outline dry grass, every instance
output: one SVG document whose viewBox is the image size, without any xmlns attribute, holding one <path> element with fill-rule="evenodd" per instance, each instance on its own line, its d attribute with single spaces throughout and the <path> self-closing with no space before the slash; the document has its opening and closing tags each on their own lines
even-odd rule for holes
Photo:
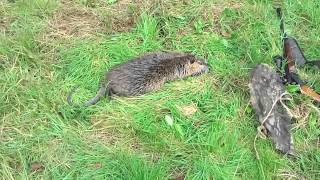
<svg viewBox="0 0 320 180">
<path fill-rule="evenodd" d="M 96 14 L 89 8 L 76 4 L 71 1 L 65 0 L 61 2 L 61 7 L 54 14 L 52 18 L 48 21 L 48 25 L 47 36 L 54 39 L 59 38 L 66 38 L 66 39 L 75 37 L 80 38 L 86 38 L 94 35 L 98 32 L 103 31 L 103 27 L 102 23 L 99 19 L 97 14 Z"/>
<path fill-rule="evenodd" d="M 171 174 L 172 179 L 175 180 L 184 180 L 186 175 L 186 174 L 185 170 L 184 170 L 180 168 L 175 168 L 171 171 L 173 171 Z"/>
<path fill-rule="evenodd" d="M 8 5 L 2 2 L 0 2 L 0 32 L 7 32 L 12 21 L 12 17 L 8 16 L 7 14 L 7 10 L 9 7 Z"/>
<path fill-rule="evenodd" d="M 307 178 L 303 177 L 300 176 L 294 172 L 287 170 L 281 170 L 277 177 L 282 179 L 291 180 L 304 180 Z M 275 176 L 274 178 L 276 178 Z"/>
<path fill-rule="evenodd" d="M 46 32 L 46 36 L 52 39 L 57 39 L 62 38 L 64 39 L 79 38 L 83 39 L 92 37 L 100 33 L 106 33 L 127 32 L 131 30 L 135 25 L 137 20 L 143 9 L 148 9 L 150 3 L 147 3 L 150 1 L 144 1 L 138 2 L 134 0 L 121 0 L 111 5 L 103 4 L 95 8 L 91 8 L 74 2 L 70 0 L 62 0 L 59 8 L 48 22 L 48 27 Z"/>
<path fill-rule="evenodd" d="M 7 17 L 1 17 L 0 20 L 0 32 L 7 32 L 9 28 L 10 22 L 11 24 L 11 19 Z"/>
<path fill-rule="evenodd" d="M 130 149 L 134 151 L 140 149 L 140 144 L 136 138 L 134 134 L 134 130 L 131 128 L 129 123 L 130 119 L 120 114 L 105 113 L 99 115 L 93 116 L 90 121 L 91 121 L 91 129 L 83 133 L 83 138 L 84 136 L 85 141 L 94 142 L 100 142 L 109 147 L 112 146 L 126 146 Z"/>
<path fill-rule="evenodd" d="M 184 8 L 188 8 L 188 5 L 193 3 L 189 0 L 181 1 L 169 1 L 167 0 L 163 1 L 133 0 L 120 0 L 113 4 L 100 4 L 97 8 L 92 8 L 81 5 L 69 0 L 63 0 L 61 3 L 61 7 L 55 12 L 53 16 L 48 22 L 48 29 L 46 35 L 54 39 L 59 38 L 87 38 L 97 34 L 98 33 L 112 33 L 127 32 L 133 29 L 142 12 L 148 12 L 155 15 L 155 16 L 178 17 L 184 16 L 186 12 Z M 199 8 L 194 10 L 202 16 L 200 17 L 211 24 L 209 28 L 206 28 L 206 31 L 214 31 L 226 37 L 230 37 L 230 34 L 224 30 L 221 30 L 219 20 L 222 13 L 226 8 L 233 9 L 239 9 L 242 4 L 237 2 L 226 2 L 222 1 Z M 187 33 L 186 29 L 179 31 L 180 34 Z M 192 28 L 193 23 L 190 23 L 190 32 Z M 190 8 L 190 12 L 194 11 Z M 181 7 L 178 9 L 175 7 Z"/>
<path fill-rule="evenodd" d="M 99 7 L 98 10 L 100 20 L 104 23 L 105 27 L 107 27 L 109 32 L 113 33 L 120 32 L 127 32 L 133 28 L 136 23 L 138 17 L 140 13 L 139 12 L 141 7 L 139 6 L 142 5 L 138 3 L 134 0 L 120 0 L 113 4 L 106 6 Z"/>
<path fill-rule="evenodd" d="M 293 110 L 291 110 L 291 112 L 296 119 L 297 121 L 294 126 L 294 129 L 299 128 L 305 128 L 308 123 L 308 119 L 310 114 L 310 108 L 307 104 L 302 102 L 302 103 L 295 106 Z"/>
<path fill-rule="evenodd" d="M 197 112 L 198 110 L 197 106 L 193 103 L 192 104 L 181 106 L 179 106 L 177 107 L 182 114 L 186 116 L 191 116 Z"/>
<path fill-rule="evenodd" d="M 236 10 L 240 9 L 243 5 L 241 2 L 229 1 L 231 2 L 223 1 L 219 1 L 210 5 L 208 9 L 208 7 L 205 7 L 202 9 L 203 13 L 203 18 L 205 18 L 207 20 L 213 20 L 214 22 L 218 22 L 220 19 L 222 13 L 226 8 L 234 10 Z"/>
</svg>

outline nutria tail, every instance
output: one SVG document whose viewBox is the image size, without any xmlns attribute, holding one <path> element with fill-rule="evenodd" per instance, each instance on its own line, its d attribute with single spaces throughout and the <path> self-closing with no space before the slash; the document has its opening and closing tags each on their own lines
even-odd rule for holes
<svg viewBox="0 0 320 180">
<path fill-rule="evenodd" d="M 90 99 L 86 102 L 84 104 L 85 107 L 89 107 L 88 106 L 96 104 L 101 98 L 101 97 L 105 96 L 107 89 L 105 86 L 101 86 L 98 91 L 96 95 L 94 95 L 96 96 Z M 78 105 L 74 105 L 72 102 L 72 96 L 78 87 L 79 86 L 77 86 L 73 88 L 70 92 L 67 98 L 67 101 L 70 106 L 80 106 Z"/>
</svg>

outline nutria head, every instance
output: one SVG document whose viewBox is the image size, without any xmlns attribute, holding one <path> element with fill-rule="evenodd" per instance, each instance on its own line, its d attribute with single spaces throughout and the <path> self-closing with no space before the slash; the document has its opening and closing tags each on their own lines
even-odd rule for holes
<svg viewBox="0 0 320 180">
<path fill-rule="evenodd" d="M 209 67 L 207 63 L 203 59 L 197 58 L 193 56 L 189 56 L 191 57 L 188 57 L 186 62 L 184 66 L 183 76 L 196 76 L 209 71 Z"/>
</svg>

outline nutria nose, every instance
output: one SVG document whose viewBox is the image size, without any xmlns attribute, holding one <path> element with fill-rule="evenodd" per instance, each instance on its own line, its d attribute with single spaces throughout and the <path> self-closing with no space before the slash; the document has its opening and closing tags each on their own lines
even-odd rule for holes
<svg viewBox="0 0 320 180">
<path fill-rule="evenodd" d="M 208 72 L 209 70 L 209 66 L 206 65 L 203 69 L 204 72 Z"/>
<path fill-rule="evenodd" d="M 208 60 L 207 59 L 201 58 L 200 59 L 206 66 L 208 62 Z"/>
</svg>

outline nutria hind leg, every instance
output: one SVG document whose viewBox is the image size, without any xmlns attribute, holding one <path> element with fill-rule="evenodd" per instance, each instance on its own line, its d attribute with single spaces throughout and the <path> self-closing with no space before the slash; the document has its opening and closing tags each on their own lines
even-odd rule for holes
<svg viewBox="0 0 320 180">
<path fill-rule="evenodd" d="M 116 93 L 111 87 L 107 87 L 107 93 L 105 95 L 107 99 L 108 97 L 108 101 L 109 100 L 115 99 L 113 98 L 118 95 Z"/>
</svg>

